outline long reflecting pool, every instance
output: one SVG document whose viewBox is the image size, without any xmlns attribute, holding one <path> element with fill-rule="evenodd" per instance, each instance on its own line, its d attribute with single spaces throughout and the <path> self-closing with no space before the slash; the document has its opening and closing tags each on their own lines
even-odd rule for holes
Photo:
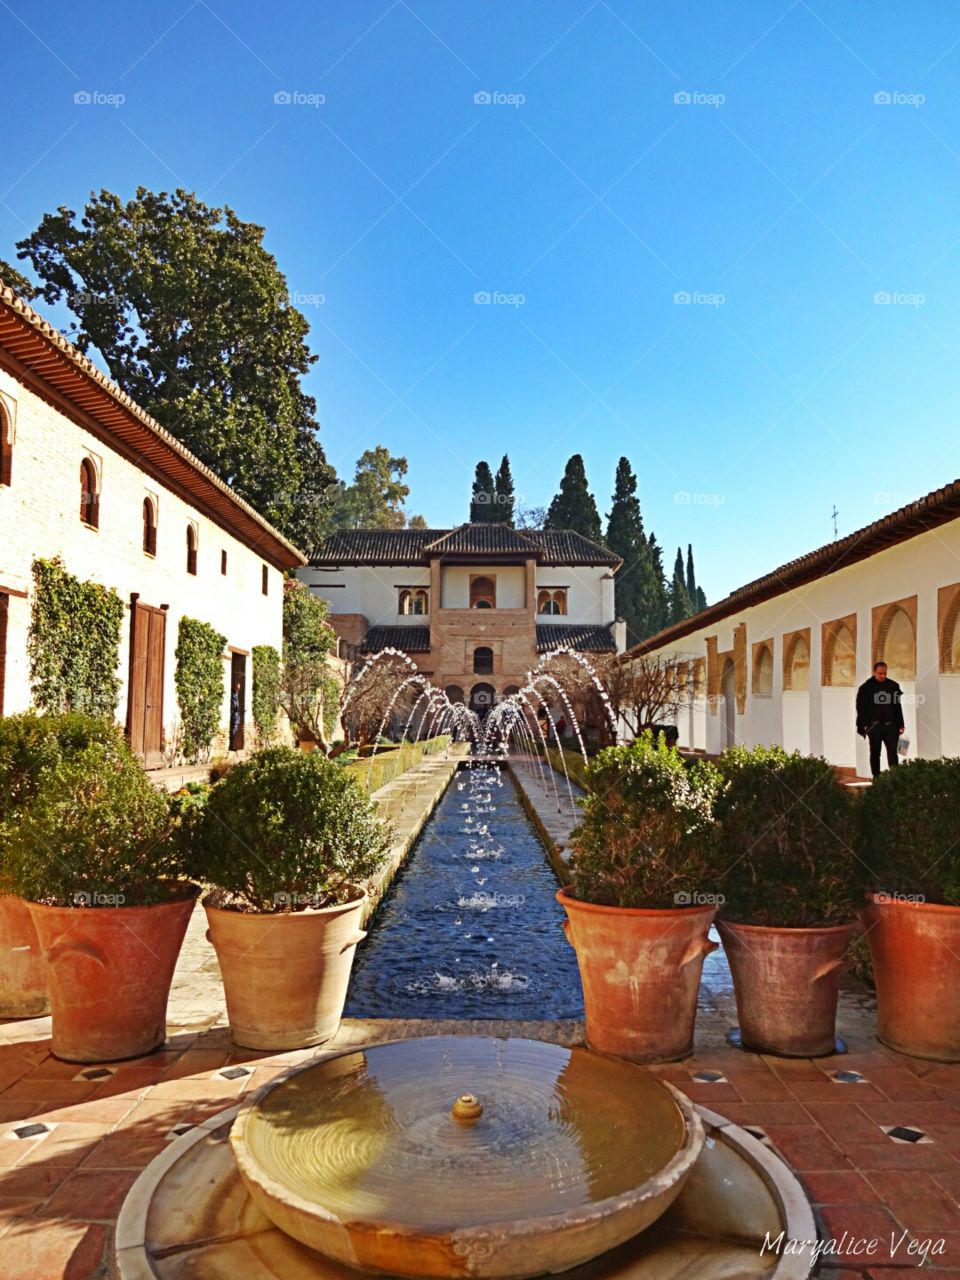
<svg viewBox="0 0 960 1280">
<path fill-rule="evenodd" d="M 390 889 L 358 951 L 345 1014 L 354 1017 L 501 1019 L 555 1019 L 583 1017 L 582 993 L 575 955 L 562 933 L 563 910 L 555 900 L 557 882 L 535 830 L 524 811 L 510 775 L 493 767 L 476 767 L 459 770 Z"/>
</svg>

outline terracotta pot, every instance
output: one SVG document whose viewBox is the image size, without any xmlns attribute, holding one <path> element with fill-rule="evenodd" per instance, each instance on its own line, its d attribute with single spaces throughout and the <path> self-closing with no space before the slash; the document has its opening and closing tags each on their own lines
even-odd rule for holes
<svg viewBox="0 0 960 1280">
<path fill-rule="evenodd" d="M 46 976 L 36 932 L 28 905 L 13 895 L 0 895 L 0 1019 L 20 1019 L 41 1016 L 50 1012 L 50 1003 Z"/>
<path fill-rule="evenodd" d="M 52 1014 L 52 1051 L 56 1057 L 74 1062 L 108 1062 L 146 1055 L 165 1042 L 167 1001 L 176 963 L 195 902 L 195 895 L 148 906 L 55 907 L 32 903 L 28 904 L 38 937 L 49 985 Z"/>
<path fill-rule="evenodd" d="M 960 907 L 908 901 L 883 894 L 870 894 L 861 916 L 872 959 L 876 987 L 879 1040 L 896 1051 L 914 1057 L 945 1062 L 960 1062 L 960 1002 L 956 996 L 960 987 Z"/>
<path fill-rule="evenodd" d="M 717 909 L 713 906 L 658 910 L 609 907 L 579 901 L 560 889 L 556 896 L 568 915 L 563 927 L 576 952 L 584 996 L 587 1042 L 594 1049 L 638 1062 L 673 1061 L 691 1055 L 698 993 L 704 958 L 718 947 L 706 937 Z"/>
<path fill-rule="evenodd" d="M 312 1046 L 333 1038 L 339 1027 L 357 944 L 367 935 L 359 926 L 365 898 L 361 896 L 347 905 L 286 913 L 256 914 L 219 909 L 204 902 L 209 927 L 207 936 L 217 952 L 224 986 L 232 1040 L 245 1048 L 284 1050 Z"/>
<path fill-rule="evenodd" d="M 816 1057 L 835 1053 L 835 1029 L 840 979 L 846 968 L 846 955 L 856 924 L 819 928 L 782 928 L 735 924 L 720 919 L 717 925 L 732 973 L 743 1048 L 783 1057 Z"/>
</svg>

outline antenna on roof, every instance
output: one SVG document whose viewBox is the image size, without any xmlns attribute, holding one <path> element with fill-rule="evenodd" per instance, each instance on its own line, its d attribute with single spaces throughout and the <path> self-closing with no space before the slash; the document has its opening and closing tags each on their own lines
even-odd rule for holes
<svg viewBox="0 0 960 1280">
<path fill-rule="evenodd" d="M 833 521 L 833 530 L 834 540 L 836 541 L 838 537 L 838 533 L 837 518 L 839 513 L 834 502 L 831 514 Z"/>
</svg>

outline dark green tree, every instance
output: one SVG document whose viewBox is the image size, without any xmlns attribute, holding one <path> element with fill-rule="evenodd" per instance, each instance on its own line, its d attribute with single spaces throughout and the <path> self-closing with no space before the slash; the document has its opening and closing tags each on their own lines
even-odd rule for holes
<svg viewBox="0 0 960 1280">
<path fill-rule="evenodd" d="M 694 607 L 687 590 L 682 549 L 678 547 L 675 562 L 673 576 L 669 591 L 669 623 L 673 624 L 679 622 L 692 615 Z"/>
<path fill-rule="evenodd" d="M 696 611 L 701 612 L 707 608 L 707 600 L 704 592 L 701 587 L 697 586 L 696 591 Z"/>
<path fill-rule="evenodd" d="M 495 477 L 495 521 L 513 527 L 514 523 L 515 497 L 514 483 L 510 466 L 508 455 L 504 454 Z"/>
<path fill-rule="evenodd" d="M 650 613 L 651 603 L 656 597 L 656 585 L 650 550 L 644 531 L 640 503 L 636 496 L 637 480 L 626 457 L 621 457 L 617 466 L 614 492 L 607 526 L 606 545 L 624 560 L 615 580 L 616 612 L 627 623 L 627 642 L 630 647 L 652 633 Z"/>
<path fill-rule="evenodd" d="M 669 615 L 668 594 L 663 561 L 662 549 L 657 541 L 655 534 L 651 532 L 648 542 L 652 568 L 651 585 L 651 593 L 647 611 L 647 634 L 652 635 L 664 628 L 667 624 Z"/>
<path fill-rule="evenodd" d="M 407 519 L 403 506 L 409 492 L 409 486 L 402 481 L 409 467 L 406 458 L 392 456 L 386 446 L 378 445 L 374 449 L 365 451 L 356 464 L 354 483 L 348 486 L 341 486 L 329 520 L 332 529 L 388 529 L 405 527 Z"/>
<path fill-rule="evenodd" d="M 544 527 L 549 530 L 572 530 L 598 543 L 602 540 L 601 522 L 594 497 L 589 490 L 582 456 L 576 453 L 568 460 L 558 493 L 551 502 Z"/>
<path fill-rule="evenodd" d="M 105 190 L 90 196 L 81 216 L 65 206 L 45 215 L 36 231 L 16 245 L 20 256 L 30 261 L 47 303 L 65 301 L 77 318 L 69 337 L 83 352 L 96 347 L 117 384 L 288 537 L 305 549 L 314 545 L 321 533 L 326 513 L 326 495 L 335 478 L 317 436 L 314 400 L 304 392 L 301 381 L 316 358 L 307 347 L 308 322 L 289 301 L 287 284 L 273 256 L 263 246 L 264 228 L 241 220 L 232 209 L 208 207 L 191 192 L 179 189 L 172 194 L 140 188 L 128 202 Z"/>
<path fill-rule="evenodd" d="M 686 562 L 685 583 L 690 602 L 695 605 L 696 599 L 696 582 L 692 548 L 692 544 L 688 543 Z"/>
<path fill-rule="evenodd" d="M 482 460 L 476 464 L 470 507 L 470 523 L 496 523 L 494 513 L 496 493 L 495 481 L 488 463 Z"/>
<path fill-rule="evenodd" d="M 19 296 L 29 302 L 39 296 L 41 290 L 36 286 L 14 266 L 0 258 L 0 282 L 11 289 Z"/>
</svg>

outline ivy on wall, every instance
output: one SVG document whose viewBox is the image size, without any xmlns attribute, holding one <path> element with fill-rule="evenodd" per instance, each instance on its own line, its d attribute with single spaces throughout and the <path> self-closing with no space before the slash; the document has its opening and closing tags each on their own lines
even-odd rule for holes
<svg viewBox="0 0 960 1280">
<path fill-rule="evenodd" d="M 67 571 L 59 558 L 47 560 L 37 558 L 32 567 L 34 586 L 28 644 L 33 701 L 39 710 L 50 713 L 73 711 L 113 719 L 118 705 L 121 685 L 119 673 L 120 641 L 124 606 L 116 591 L 91 581 L 83 582 Z"/>
<path fill-rule="evenodd" d="M 223 659 L 227 639 L 208 623 L 183 616 L 179 622 L 175 678 L 182 727 L 184 752 L 188 758 L 195 761 L 207 754 L 219 729 L 225 689 Z"/>
<path fill-rule="evenodd" d="M 252 713 L 260 744 L 269 745 L 276 736 L 276 727 L 280 698 L 280 678 L 281 658 L 277 649 L 269 645 L 259 645 L 252 648 Z"/>
</svg>

